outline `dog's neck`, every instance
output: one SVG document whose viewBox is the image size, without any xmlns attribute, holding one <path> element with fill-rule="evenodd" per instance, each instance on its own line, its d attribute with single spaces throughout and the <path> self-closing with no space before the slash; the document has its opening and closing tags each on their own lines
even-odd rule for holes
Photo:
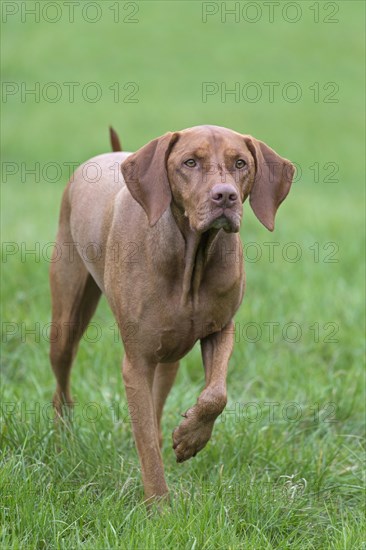
<svg viewBox="0 0 366 550">
<path fill-rule="evenodd" d="M 220 229 L 212 229 L 203 233 L 192 230 L 188 219 L 173 202 L 171 208 L 172 214 L 185 242 L 185 256 L 182 295 L 181 299 L 182 305 L 186 305 L 190 302 L 197 303 L 198 299 L 198 294 L 213 243 Z"/>
</svg>

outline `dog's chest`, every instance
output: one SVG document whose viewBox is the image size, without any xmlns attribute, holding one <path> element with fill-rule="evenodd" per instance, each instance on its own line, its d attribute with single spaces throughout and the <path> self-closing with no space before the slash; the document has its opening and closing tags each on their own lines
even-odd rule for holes
<svg viewBox="0 0 366 550">
<path fill-rule="evenodd" d="M 162 362 L 170 362 L 175 361 L 181 358 L 191 350 L 197 340 L 201 339 L 210 334 L 221 330 L 227 325 L 232 318 L 240 302 L 239 296 L 234 295 L 230 299 L 217 297 L 215 300 L 198 302 L 195 306 L 192 304 L 186 304 L 173 308 L 170 306 L 169 311 L 164 309 L 162 323 L 158 330 L 158 336 L 156 340 L 155 352 L 157 361 Z"/>
</svg>

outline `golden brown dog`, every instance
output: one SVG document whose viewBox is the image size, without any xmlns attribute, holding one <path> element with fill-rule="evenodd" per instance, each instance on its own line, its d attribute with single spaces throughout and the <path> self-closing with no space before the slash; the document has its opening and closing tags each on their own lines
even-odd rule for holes
<svg viewBox="0 0 366 550">
<path fill-rule="evenodd" d="M 146 499 L 167 494 L 160 448 L 162 443 L 160 425 L 164 403 L 175 379 L 180 360 L 200 339 L 206 384 L 196 403 L 185 413 L 183 422 L 173 431 L 173 446 L 178 462 L 189 459 L 202 449 L 210 438 L 215 420 L 226 406 L 226 373 L 233 345 L 232 319 L 240 304 L 244 293 L 243 261 L 232 261 L 232 250 L 241 251 L 239 232 L 242 215 L 242 205 L 247 196 L 257 217 L 269 230 L 273 230 L 276 211 L 289 192 L 294 172 L 293 165 L 256 138 L 216 126 L 199 126 L 165 135 L 150 142 L 135 153 L 114 152 L 95 157 L 76 170 L 63 195 L 57 242 L 59 259 L 51 264 L 52 317 L 54 330 L 50 355 L 57 382 L 54 404 L 57 413 L 62 414 L 63 405 L 72 403 L 69 386 L 70 370 L 80 339 L 94 312 L 103 291 L 117 321 L 124 344 L 123 376 L 129 407 L 136 412 L 133 430 L 140 461 Z M 58 331 L 61 326 L 73 326 L 73 331 Z M 112 134 L 114 149 L 118 148 L 118 137 Z M 71 255 L 70 244 L 76 248 Z"/>
</svg>

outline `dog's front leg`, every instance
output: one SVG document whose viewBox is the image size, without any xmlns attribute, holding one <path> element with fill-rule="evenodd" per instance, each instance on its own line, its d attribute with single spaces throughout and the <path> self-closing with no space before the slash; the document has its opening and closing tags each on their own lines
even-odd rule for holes
<svg viewBox="0 0 366 550">
<path fill-rule="evenodd" d="M 226 379 L 228 363 L 233 347 L 233 323 L 231 322 L 222 330 L 206 337 L 201 340 L 202 353 L 205 371 L 206 384 L 195 405 L 185 413 L 185 420 L 173 431 L 173 446 L 178 462 L 182 462 L 196 455 L 206 444 L 210 438 L 215 420 L 223 410 L 227 402 L 226 387 Z"/>
<path fill-rule="evenodd" d="M 156 414 L 154 409 L 152 388 L 156 365 L 152 365 L 143 360 L 134 360 L 132 364 L 126 355 L 123 362 L 123 376 L 132 422 L 133 432 L 141 466 L 143 482 L 146 500 L 152 501 L 156 498 L 162 497 L 168 494 L 168 488 L 164 476 L 164 469 L 160 450 Z"/>
</svg>

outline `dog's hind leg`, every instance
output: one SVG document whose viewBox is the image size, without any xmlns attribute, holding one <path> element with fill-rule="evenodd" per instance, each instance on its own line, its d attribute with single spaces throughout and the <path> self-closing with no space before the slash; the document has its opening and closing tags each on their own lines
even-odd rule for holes
<svg viewBox="0 0 366 550">
<path fill-rule="evenodd" d="M 52 304 L 52 313 L 50 357 L 52 368 L 56 378 L 57 384 L 53 400 L 56 413 L 62 415 L 62 405 L 72 405 L 72 400 L 70 389 L 70 370 L 81 338 L 97 306 L 100 297 L 101 291 L 87 270 L 72 240 L 69 223 L 70 213 L 68 198 L 68 187 L 63 196 L 60 218 L 59 229 L 50 270 L 50 281 Z"/>
</svg>

